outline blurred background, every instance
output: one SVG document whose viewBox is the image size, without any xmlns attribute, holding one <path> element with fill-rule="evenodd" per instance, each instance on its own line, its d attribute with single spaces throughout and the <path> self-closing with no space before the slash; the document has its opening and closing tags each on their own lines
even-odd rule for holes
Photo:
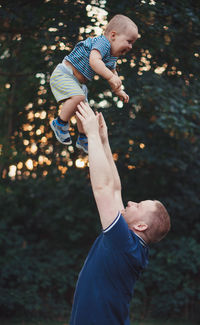
<svg viewBox="0 0 200 325">
<path fill-rule="evenodd" d="M 129 103 L 124 105 L 111 91 L 107 82 L 97 76 L 89 84 L 89 102 L 93 108 L 103 112 L 108 125 L 112 150 L 122 181 L 124 202 L 131 200 L 157 199 L 164 203 L 171 215 L 172 231 L 162 242 L 151 246 L 149 267 L 137 284 L 131 310 L 131 320 L 168 319 L 184 320 L 189 324 L 200 321 L 200 124 L 199 90 L 200 28 L 200 3 L 195 0 L 75 0 L 5 0 L 0 0 L 0 202 L 0 321 L 6 318 L 11 325 L 11 319 L 22 319 L 28 321 L 34 319 L 69 319 L 75 285 L 81 266 L 92 243 L 101 230 L 98 214 L 92 194 L 88 173 L 88 158 L 75 148 L 77 133 L 75 117 L 71 121 L 72 146 L 66 147 L 57 142 L 48 123 L 57 115 L 59 108 L 50 90 L 49 79 L 54 68 L 72 49 L 79 40 L 102 34 L 107 21 L 118 13 L 129 16 L 138 26 L 139 38 L 128 55 L 118 60 L 118 72 L 130 97 Z"/>
</svg>

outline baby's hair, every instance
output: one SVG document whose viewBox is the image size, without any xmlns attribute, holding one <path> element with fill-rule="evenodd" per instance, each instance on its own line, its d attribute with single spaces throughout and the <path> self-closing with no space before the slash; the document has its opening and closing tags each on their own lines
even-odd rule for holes
<svg viewBox="0 0 200 325">
<path fill-rule="evenodd" d="M 154 202 L 156 203 L 156 210 L 153 214 L 153 216 L 151 224 L 149 228 L 147 228 L 146 236 L 147 234 L 149 241 L 149 242 L 153 243 L 159 241 L 165 237 L 171 228 L 170 217 L 166 209 L 163 204 L 159 201 L 155 200 Z"/>
<path fill-rule="evenodd" d="M 128 25 L 138 30 L 137 26 L 129 17 L 119 14 L 117 14 L 110 20 L 106 27 L 104 34 L 106 35 L 110 33 L 110 32 L 114 30 L 118 33 L 123 33 L 126 29 Z"/>
</svg>

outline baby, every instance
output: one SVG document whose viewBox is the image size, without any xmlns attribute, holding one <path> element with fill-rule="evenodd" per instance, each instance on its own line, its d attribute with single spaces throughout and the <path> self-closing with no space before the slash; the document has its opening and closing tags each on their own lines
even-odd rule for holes
<svg viewBox="0 0 200 325">
<path fill-rule="evenodd" d="M 65 56 L 63 62 L 56 67 L 51 76 L 50 81 L 51 90 L 57 102 L 62 104 L 60 115 L 50 123 L 51 127 L 55 134 L 57 140 L 63 144 L 68 145 L 72 143 L 69 131 L 69 122 L 71 118 L 75 113 L 77 109 L 77 105 L 82 101 L 87 100 L 87 87 L 85 84 L 93 79 L 94 75 L 99 75 L 108 81 L 113 92 L 122 100 L 126 103 L 129 101 L 129 97 L 122 88 L 122 83 L 116 71 L 116 62 L 119 56 L 122 56 L 132 49 L 132 46 L 138 37 L 138 29 L 134 22 L 126 16 L 122 15 L 115 15 L 109 22 L 103 35 L 96 37 L 89 37 L 85 40 L 78 43 L 69 55 Z M 77 117 L 77 126 L 79 134 L 76 144 L 77 148 L 81 149 L 88 154 L 88 142 L 79 119 Z"/>
</svg>

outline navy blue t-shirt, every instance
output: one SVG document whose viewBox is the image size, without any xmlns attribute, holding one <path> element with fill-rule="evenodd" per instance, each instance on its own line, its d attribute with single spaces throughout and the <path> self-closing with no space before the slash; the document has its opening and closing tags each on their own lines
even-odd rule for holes
<svg viewBox="0 0 200 325">
<path fill-rule="evenodd" d="M 129 306 L 133 293 L 135 281 L 148 263 L 148 248 L 144 241 L 128 228 L 128 225 L 120 213 L 113 223 L 97 237 L 86 259 L 78 278 L 71 315 L 70 325 L 129 325 Z"/>
</svg>

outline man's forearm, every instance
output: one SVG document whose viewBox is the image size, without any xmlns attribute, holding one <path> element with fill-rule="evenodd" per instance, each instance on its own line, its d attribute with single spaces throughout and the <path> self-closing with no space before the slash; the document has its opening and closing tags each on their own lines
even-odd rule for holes
<svg viewBox="0 0 200 325">
<path fill-rule="evenodd" d="M 114 185 L 114 189 L 117 190 L 121 191 L 121 182 L 117 168 L 113 158 L 112 152 L 110 146 L 108 138 L 103 144 L 103 146 L 110 168 L 113 177 Z"/>
<path fill-rule="evenodd" d="M 105 150 L 103 146 L 99 134 L 94 134 L 96 135 L 89 136 L 88 139 L 89 164 L 90 168 L 90 176 L 93 189 L 94 190 L 103 188 L 108 185 L 113 187 L 114 185 L 114 181 L 113 176 L 111 172 L 110 160 L 107 157 L 107 150 Z"/>
</svg>

